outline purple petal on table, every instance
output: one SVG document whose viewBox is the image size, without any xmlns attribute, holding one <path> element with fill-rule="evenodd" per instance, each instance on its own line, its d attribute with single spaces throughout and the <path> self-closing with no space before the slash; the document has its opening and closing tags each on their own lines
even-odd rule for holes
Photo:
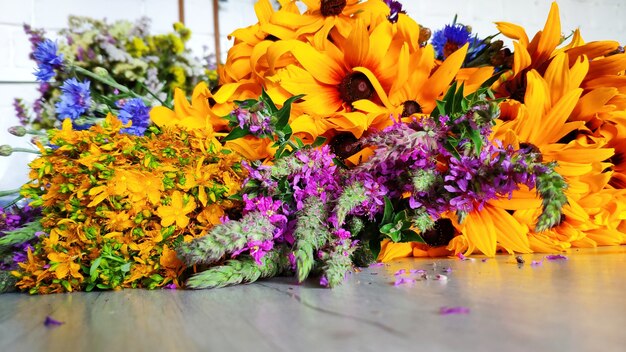
<svg viewBox="0 0 626 352">
<path fill-rule="evenodd" d="M 61 322 L 50 317 L 51 316 L 46 316 L 45 320 L 44 321 L 44 326 L 48 327 L 55 326 L 59 326 L 65 323 L 63 322 Z"/>
<path fill-rule="evenodd" d="M 439 310 L 439 314 L 442 315 L 447 315 L 464 314 L 468 314 L 470 313 L 470 309 L 466 307 L 458 306 L 456 307 L 441 307 Z"/>
<path fill-rule="evenodd" d="M 415 282 L 415 280 L 414 279 L 406 278 L 399 278 L 394 282 L 394 286 L 397 286 L 395 287 L 405 284 L 411 284 Z"/>
<path fill-rule="evenodd" d="M 568 258 L 566 256 L 559 254 L 555 255 L 548 255 L 545 257 L 546 259 L 551 261 L 560 260 L 567 260 Z"/>
</svg>

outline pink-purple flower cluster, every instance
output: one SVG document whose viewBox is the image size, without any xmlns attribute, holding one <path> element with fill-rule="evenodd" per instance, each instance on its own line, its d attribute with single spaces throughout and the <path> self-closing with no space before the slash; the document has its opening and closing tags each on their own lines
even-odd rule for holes
<svg viewBox="0 0 626 352">
<path fill-rule="evenodd" d="M 235 108 L 231 113 L 232 115 L 236 117 L 239 128 L 248 131 L 253 135 L 258 136 L 271 136 L 274 131 L 271 122 L 271 116 L 264 113 L 263 103 L 259 103 L 252 109 L 248 109 L 240 107 Z"/>
</svg>

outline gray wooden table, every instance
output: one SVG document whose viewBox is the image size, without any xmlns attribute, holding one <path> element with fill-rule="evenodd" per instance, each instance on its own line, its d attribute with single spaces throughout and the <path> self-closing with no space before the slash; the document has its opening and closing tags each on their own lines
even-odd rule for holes
<svg viewBox="0 0 626 352">
<path fill-rule="evenodd" d="M 208 291 L 130 290 L 115 292 L 80 293 L 39 296 L 8 294 L 0 296 L 0 351 L 310 351 L 438 351 L 442 350 L 487 351 L 621 351 L 626 350 L 626 246 L 572 251 L 565 261 L 544 261 L 541 265 L 531 266 L 531 260 L 541 260 L 544 255 L 524 255 L 525 264 L 519 266 L 512 256 L 502 256 L 487 260 L 462 261 L 456 258 L 430 259 L 403 259 L 381 267 L 372 267 L 350 274 L 343 286 L 334 290 L 318 288 L 314 281 L 299 285 L 289 278 L 274 279 L 253 284 Z M 448 281 L 420 280 L 394 287 L 399 269 L 425 269 L 429 275 L 446 274 Z M 440 307 L 468 307 L 469 314 L 440 315 Z M 65 323 L 57 327 L 45 327 L 43 322 L 47 315 Z M 419 277 L 415 274 L 403 277 Z"/>
</svg>

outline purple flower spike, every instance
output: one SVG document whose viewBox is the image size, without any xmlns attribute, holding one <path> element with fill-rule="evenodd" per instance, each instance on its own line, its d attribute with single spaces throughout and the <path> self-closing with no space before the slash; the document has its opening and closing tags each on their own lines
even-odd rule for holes
<svg viewBox="0 0 626 352">
<path fill-rule="evenodd" d="M 397 273 L 396 271 L 394 275 L 397 276 L 402 275 L 406 273 L 406 270 L 405 269 L 401 269 L 397 271 Z"/>
<path fill-rule="evenodd" d="M 470 309 L 466 307 L 458 306 L 456 307 L 441 307 L 439 310 L 439 314 L 442 315 L 451 315 L 468 314 L 470 313 Z"/>
<path fill-rule="evenodd" d="M 50 317 L 51 316 L 46 316 L 45 320 L 44 321 L 44 326 L 48 327 L 57 326 L 64 324 L 64 322 L 61 322 Z"/>
</svg>

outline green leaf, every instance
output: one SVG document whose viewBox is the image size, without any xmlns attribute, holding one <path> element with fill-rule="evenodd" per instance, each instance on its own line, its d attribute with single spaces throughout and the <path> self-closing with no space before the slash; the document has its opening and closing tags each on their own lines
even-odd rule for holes
<svg viewBox="0 0 626 352">
<path fill-rule="evenodd" d="M 468 133 L 470 138 L 474 145 L 474 149 L 476 154 L 479 155 L 481 151 L 483 142 L 479 131 L 477 130 L 470 130 Z"/>
<path fill-rule="evenodd" d="M 416 232 L 412 230 L 406 230 L 402 232 L 402 235 L 401 242 L 414 242 L 425 243 L 424 239 L 421 236 L 421 235 Z"/>
<path fill-rule="evenodd" d="M 393 210 L 393 205 L 390 199 L 386 196 L 384 198 L 384 203 L 385 203 L 384 207 L 384 211 L 383 215 L 382 224 L 386 224 L 391 222 L 392 220 L 393 214 L 394 208 Z"/>
<path fill-rule="evenodd" d="M 332 159 L 334 164 L 340 168 L 345 170 L 350 168 L 340 159 L 336 157 Z"/>
<path fill-rule="evenodd" d="M 131 263 L 129 262 L 127 263 L 123 264 L 125 265 L 120 266 L 120 270 L 125 273 L 130 271 Z"/>
<path fill-rule="evenodd" d="M 500 76 L 504 71 L 497 74 L 496 74 L 484 82 L 481 86 L 481 88 L 488 88 L 492 86 L 500 77 Z"/>
<path fill-rule="evenodd" d="M 288 124 L 290 116 L 291 106 L 293 102 L 305 96 L 303 95 L 297 95 L 290 98 L 285 101 L 282 108 L 276 113 L 277 121 L 275 126 L 277 130 L 282 130 Z"/>
<path fill-rule="evenodd" d="M 318 136 L 311 145 L 312 148 L 314 148 L 318 147 L 322 145 L 326 142 L 327 138 L 322 136 Z"/>
<path fill-rule="evenodd" d="M 381 250 L 381 241 L 379 238 L 375 238 L 369 241 L 369 246 L 370 250 L 372 253 L 374 258 L 378 258 L 379 255 Z"/>
<path fill-rule="evenodd" d="M 97 278 L 98 271 L 97 270 L 101 263 L 102 259 L 102 257 L 98 257 L 93 261 L 89 270 L 89 274 L 92 282 L 94 282 Z"/>
<path fill-rule="evenodd" d="M 275 104 L 274 104 L 272 100 L 265 90 L 266 89 L 262 89 L 261 97 L 260 99 L 265 105 L 269 110 L 270 113 L 273 114 L 279 111 Z"/>
<path fill-rule="evenodd" d="M 234 127 L 231 131 L 225 138 L 224 136 L 223 142 L 238 139 L 250 134 L 249 131 L 247 131 L 239 127 Z"/>
</svg>

